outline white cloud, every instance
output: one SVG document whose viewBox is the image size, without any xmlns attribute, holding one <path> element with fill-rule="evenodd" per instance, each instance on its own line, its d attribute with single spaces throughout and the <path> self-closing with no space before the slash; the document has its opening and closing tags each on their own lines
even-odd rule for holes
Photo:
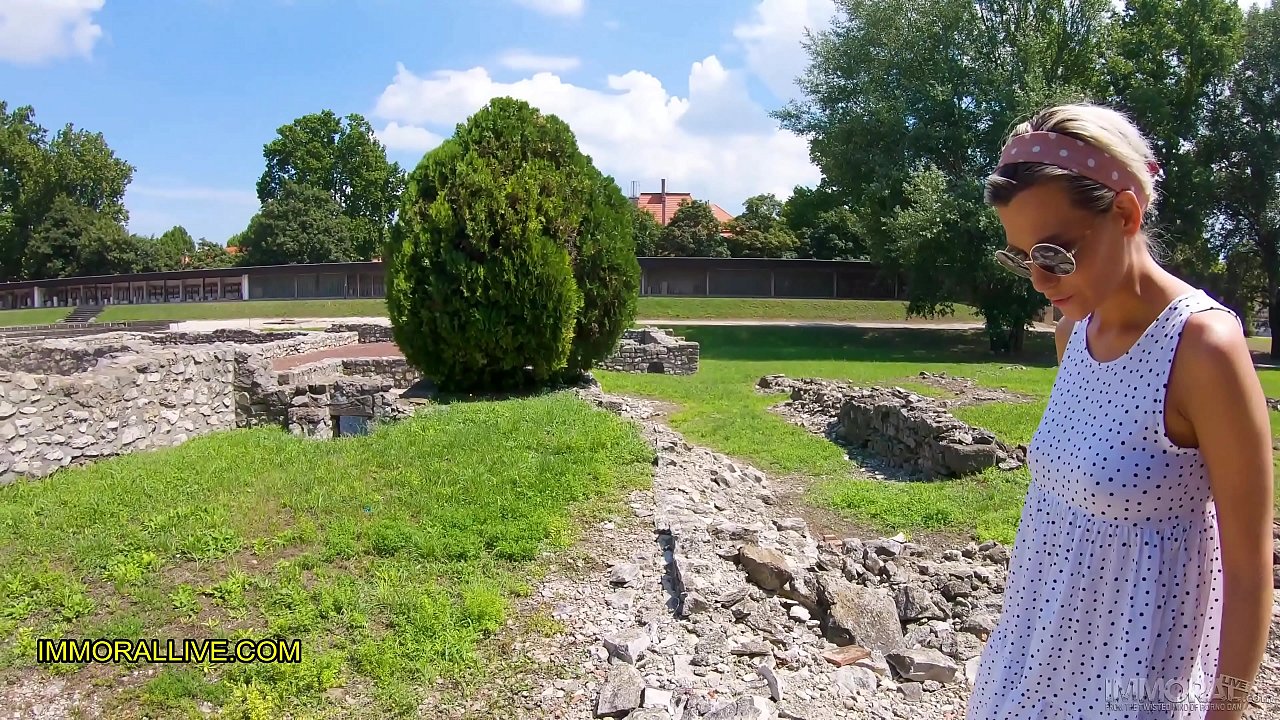
<svg viewBox="0 0 1280 720">
<path fill-rule="evenodd" d="M 525 71 L 536 71 L 565 72 L 579 67 L 581 61 L 576 57 L 542 55 L 518 50 L 510 50 L 502 55 L 497 62 L 510 69 Z"/>
<path fill-rule="evenodd" d="M 403 126 L 396 122 L 392 121 L 381 131 L 376 133 L 380 141 L 390 150 L 425 152 L 435 148 L 444 140 L 441 136 L 422 127 L 408 126 Z"/>
<path fill-rule="evenodd" d="M 835 12 L 834 0 L 760 0 L 754 10 L 751 20 L 736 25 L 733 34 L 745 49 L 748 66 L 781 101 L 788 101 L 799 94 L 794 80 L 803 73 L 809 59 L 803 44 L 807 31 L 818 32 L 827 28 Z"/>
<path fill-rule="evenodd" d="M 102 34 L 102 27 L 93 22 L 92 16 L 103 7 L 105 0 L 0 0 L 0 60 L 18 63 L 37 63 L 73 55 L 90 56 L 92 49 Z"/>
<path fill-rule="evenodd" d="M 538 12 L 551 15 L 578 16 L 582 14 L 585 9 L 586 0 L 515 0 L 516 3 Z"/>
<path fill-rule="evenodd" d="M 750 99 L 740 73 L 726 70 L 714 55 L 690 66 L 688 99 L 670 94 L 656 77 L 638 70 L 607 77 L 605 90 L 566 83 L 553 73 L 541 72 L 511 83 L 496 82 L 485 68 L 438 71 L 419 76 L 402 65 L 377 101 L 374 113 L 402 133 L 413 127 L 431 133 L 427 128 L 450 129 L 499 95 L 526 100 L 543 112 L 557 115 L 571 126 L 581 148 L 603 172 L 613 176 L 626 192 L 637 179 L 643 191 L 656 190 L 662 177 L 667 179 L 670 192 L 690 192 L 734 212 L 748 196 L 770 191 L 785 199 L 796 185 L 815 185 L 821 176 L 809 160 L 807 141 L 777 127 L 763 108 Z"/>
</svg>

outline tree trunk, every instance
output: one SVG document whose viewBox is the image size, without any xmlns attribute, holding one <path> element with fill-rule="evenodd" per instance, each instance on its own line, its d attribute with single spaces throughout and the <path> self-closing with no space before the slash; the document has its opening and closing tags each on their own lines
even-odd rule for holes
<svg viewBox="0 0 1280 720">
<path fill-rule="evenodd" d="M 1268 273 L 1268 325 L 1271 331 L 1271 342 L 1270 357 L 1272 361 L 1280 359 L 1280 339 L 1277 335 L 1278 318 L 1280 318 L 1280 290 L 1277 286 L 1277 280 L 1273 273 Z"/>
</svg>

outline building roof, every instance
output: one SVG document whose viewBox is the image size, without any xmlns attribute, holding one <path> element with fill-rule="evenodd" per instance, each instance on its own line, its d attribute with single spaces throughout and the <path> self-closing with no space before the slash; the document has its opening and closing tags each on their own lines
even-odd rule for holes
<svg viewBox="0 0 1280 720">
<path fill-rule="evenodd" d="M 636 199 L 636 205 L 652 214 L 659 223 L 663 225 L 667 224 L 684 201 L 693 201 L 694 199 L 691 193 L 661 192 L 641 192 Z M 714 203 L 709 203 L 713 214 L 720 223 L 725 223 L 735 217 Z M 665 214 L 663 205 L 665 195 Z"/>
</svg>

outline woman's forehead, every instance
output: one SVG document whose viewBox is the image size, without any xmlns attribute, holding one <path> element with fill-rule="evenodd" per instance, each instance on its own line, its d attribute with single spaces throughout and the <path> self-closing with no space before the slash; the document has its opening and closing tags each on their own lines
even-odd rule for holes
<svg viewBox="0 0 1280 720">
<path fill-rule="evenodd" d="M 996 208 L 1010 245 L 1026 249 L 1039 242 L 1067 241 L 1083 230 L 1088 214 L 1072 205 L 1063 189 L 1054 183 L 1030 188 L 1018 194 L 1005 206 Z"/>
</svg>

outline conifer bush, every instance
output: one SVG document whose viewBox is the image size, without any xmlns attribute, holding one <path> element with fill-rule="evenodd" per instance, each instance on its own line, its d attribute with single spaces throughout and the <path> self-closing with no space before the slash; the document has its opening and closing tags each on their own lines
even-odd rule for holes
<svg viewBox="0 0 1280 720">
<path fill-rule="evenodd" d="M 574 377 L 611 353 L 623 331 L 634 318 L 640 271 L 634 252 L 629 203 L 613 179 L 602 174 L 580 150 L 569 126 L 554 115 L 544 114 L 524 101 L 498 97 L 458 126 L 453 136 L 425 155 L 409 176 L 386 252 L 388 309 L 394 338 L 409 362 L 446 392 L 522 390 Z"/>
</svg>

